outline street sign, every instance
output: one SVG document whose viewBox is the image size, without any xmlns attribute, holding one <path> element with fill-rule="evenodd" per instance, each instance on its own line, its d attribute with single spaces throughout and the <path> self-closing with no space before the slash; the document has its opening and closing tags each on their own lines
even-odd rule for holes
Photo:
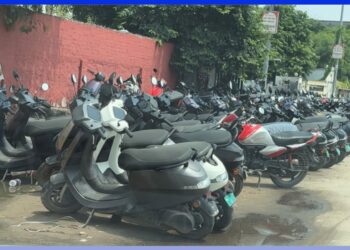
<svg viewBox="0 0 350 250">
<path fill-rule="evenodd" d="M 338 44 L 334 46 L 333 49 L 332 58 L 337 59 L 342 59 L 344 53 L 344 49 L 342 45 L 340 44 Z"/>
<path fill-rule="evenodd" d="M 265 28 L 265 30 L 269 33 L 273 34 L 277 33 L 279 17 L 279 12 L 277 11 L 268 11 L 270 12 L 265 12 L 263 15 L 263 24 Z"/>
</svg>

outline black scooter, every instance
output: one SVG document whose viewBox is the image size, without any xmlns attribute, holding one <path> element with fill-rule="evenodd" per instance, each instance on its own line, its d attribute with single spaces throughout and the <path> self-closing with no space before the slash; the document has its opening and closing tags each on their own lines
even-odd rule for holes
<svg viewBox="0 0 350 250">
<path fill-rule="evenodd" d="M 182 235 L 189 238 L 196 239 L 203 238 L 213 230 L 215 216 L 218 212 L 215 202 L 210 200 L 206 195 L 209 189 L 210 181 L 202 167 L 196 164 L 189 164 L 190 160 L 200 153 L 192 149 L 194 147 L 179 144 L 147 149 L 127 149 L 120 153 L 119 160 L 119 166 L 128 172 L 128 184 L 120 184 L 111 172 L 100 173 L 92 156 L 94 148 L 99 139 L 105 137 L 105 133 L 114 131 L 117 137 L 121 133 L 131 134 L 125 121 L 125 111 L 117 107 L 111 108 L 114 118 L 110 122 L 102 124 L 101 119 L 101 111 L 91 102 L 85 101 L 76 106 L 72 112 L 72 119 L 77 129 L 77 133 L 72 141 L 67 147 L 61 161 L 61 169 L 59 173 L 52 175 L 49 182 L 43 186 L 42 200 L 44 207 L 53 212 L 64 213 L 78 211 L 82 206 L 92 209 L 91 215 L 96 211 L 113 214 L 141 224 L 164 229 L 174 229 Z M 76 148 L 83 148 L 82 154 L 75 154 Z M 171 153 L 172 157 L 168 157 Z"/>
</svg>

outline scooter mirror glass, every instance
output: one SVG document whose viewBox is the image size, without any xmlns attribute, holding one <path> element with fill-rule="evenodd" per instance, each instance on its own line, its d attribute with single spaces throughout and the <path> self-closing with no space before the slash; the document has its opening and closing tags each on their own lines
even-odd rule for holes
<svg viewBox="0 0 350 250">
<path fill-rule="evenodd" d="M 41 89 L 46 92 L 47 90 L 48 92 L 49 87 L 48 83 L 44 83 L 41 85 Z"/>
<path fill-rule="evenodd" d="M 137 84 L 137 80 L 135 75 L 132 74 L 131 77 L 132 82 L 135 84 Z"/>
<path fill-rule="evenodd" d="M 123 120 L 124 119 L 126 115 L 126 111 L 124 109 L 116 107 L 113 107 L 113 110 L 115 118 L 117 118 L 121 120 Z"/>
<path fill-rule="evenodd" d="M 166 81 L 163 79 L 161 79 L 160 82 L 160 87 L 164 88 L 166 85 Z"/>
<path fill-rule="evenodd" d="M 151 82 L 153 86 L 156 86 L 157 85 L 157 81 L 156 77 L 153 76 L 151 79 Z"/>
<path fill-rule="evenodd" d="M 87 76 L 85 74 L 82 79 L 82 81 L 84 84 L 85 86 L 87 84 L 88 80 Z"/>
<path fill-rule="evenodd" d="M 15 86 L 13 85 L 11 85 L 9 89 L 9 90 L 12 95 L 15 91 Z"/>
<path fill-rule="evenodd" d="M 123 84 L 123 79 L 120 75 L 117 79 L 117 83 L 119 84 Z"/>
<path fill-rule="evenodd" d="M 71 77 L 71 81 L 73 84 L 73 85 L 77 83 L 77 79 L 75 75 L 76 74 L 72 74 Z"/>
<path fill-rule="evenodd" d="M 263 115 L 264 113 L 265 115 L 265 110 L 261 107 L 259 107 L 259 113 Z"/>
</svg>

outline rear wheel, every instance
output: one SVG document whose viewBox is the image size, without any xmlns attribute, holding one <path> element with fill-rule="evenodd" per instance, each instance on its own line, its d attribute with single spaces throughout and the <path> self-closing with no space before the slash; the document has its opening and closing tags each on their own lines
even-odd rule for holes
<svg viewBox="0 0 350 250">
<path fill-rule="evenodd" d="M 293 160 L 297 160 L 298 162 L 297 164 L 293 165 L 293 169 L 281 169 L 278 173 L 270 174 L 270 177 L 273 183 L 277 186 L 281 188 L 291 188 L 296 185 L 300 183 L 305 177 L 307 173 L 308 166 L 308 162 L 307 158 L 304 154 L 297 152 L 298 153 L 293 153 L 291 157 Z"/>
<path fill-rule="evenodd" d="M 67 186 L 63 185 L 58 187 L 50 183 L 52 182 L 46 182 L 43 187 L 42 192 L 41 199 L 42 203 L 45 207 L 47 209 L 51 212 L 62 214 L 68 214 L 76 212 L 81 209 L 82 206 L 77 202 L 67 187 Z"/>
<path fill-rule="evenodd" d="M 334 166 L 338 161 L 339 156 L 334 154 L 335 153 L 331 154 L 330 158 L 327 162 L 323 167 L 326 168 L 330 168 Z"/>
<path fill-rule="evenodd" d="M 192 231 L 189 233 L 185 233 L 187 234 L 179 233 L 183 236 L 190 239 L 197 240 L 201 239 L 205 237 L 213 231 L 214 226 L 215 222 L 215 218 L 214 217 L 209 215 L 201 208 L 200 208 L 193 212 L 196 213 L 200 219 L 200 222 L 197 222 L 196 228 Z"/>
</svg>

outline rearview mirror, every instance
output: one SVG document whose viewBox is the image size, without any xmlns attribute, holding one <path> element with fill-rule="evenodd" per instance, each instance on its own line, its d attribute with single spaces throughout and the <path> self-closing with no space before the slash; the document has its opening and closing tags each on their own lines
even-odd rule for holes
<svg viewBox="0 0 350 250">
<path fill-rule="evenodd" d="M 12 71 L 14 79 L 17 81 L 19 81 L 20 78 L 18 72 L 15 70 L 13 70 L 13 73 Z"/>
<path fill-rule="evenodd" d="M 13 85 L 11 85 L 9 89 L 9 90 L 11 94 L 15 93 L 15 86 Z"/>
<path fill-rule="evenodd" d="M 82 83 L 83 81 L 84 85 L 87 84 L 88 80 L 87 76 L 85 74 L 82 78 Z"/>
<path fill-rule="evenodd" d="M 123 80 L 121 76 L 120 75 L 117 79 L 117 83 L 119 84 L 123 84 Z"/>
<path fill-rule="evenodd" d="M 73 84 L 74 86 L 77 82 L 77 79 L 74 73 L 73 75 L 72 73 L 71 77 L 71 81 Z"/>
<path fill-rule="evenodd" d="M 164 79 L 161 79 L 160 82 L 160 87 L 163 88 L 165 87 L 167 83 L 166 82 Z"/>
<path fill-rule="evenodd" d="M 229 87 L 232 91 L 233 87 L 232 81 L 229 81 Z"/>
<path fill-rule="evenodd" d="M 132 82 L 135 84 L 137 84 L 137 80 L 135 76 L 135 75 L 132 74 L 131 77 Z"/>
<path fill-rule="evenodd" d="M 151 82 L 153 86 L 156 86 L 158 81 L 157 81 L 156 77 L 153 76 L 151 79 Z"/>
<path fill-rule="evenodd" d="M 49 87 L 48 83 L 44 83 L 41 85 L 41 89 L 46 92 L 47 90 L 48 92 Z"/>
<path fill-rule="evenodd" d="M 110 75 L 109 80 L 109 84 L 113 84 L 116 77 L 116 72 L 114 72 Z"/>
</svg>

